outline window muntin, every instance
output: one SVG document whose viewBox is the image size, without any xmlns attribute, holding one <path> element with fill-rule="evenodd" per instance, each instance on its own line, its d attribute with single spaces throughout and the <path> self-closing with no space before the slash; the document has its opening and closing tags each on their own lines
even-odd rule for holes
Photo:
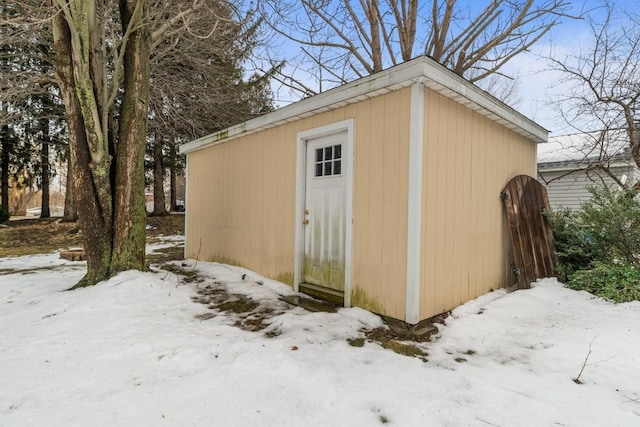
<svg viewBox="0 0 640 427">
<path fill-rule="evenodd" d="M 315 149 L 315 177 L 332 176 L 341 175 L 342 170 L 341 166 L 342 156 L 341 158 L 342 144 L 330 146 Z"/>
</svg>

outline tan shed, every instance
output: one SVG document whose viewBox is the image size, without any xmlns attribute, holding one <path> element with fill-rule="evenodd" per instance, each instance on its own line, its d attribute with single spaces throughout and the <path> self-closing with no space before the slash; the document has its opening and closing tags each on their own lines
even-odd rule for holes
<svg viewBox="0 0 640 427">
<path fill-rule="evenodd" d="M 536 144 L 548 140 L 546 130 L 431 59 L 424 56 L 276 110 L 268 114 L 183 145 L 180 152 L 187 154 L 186 257 L 244 266 L 292 286 L 297 291 L 318 291 L 340 297 L 346 306 L 357 306 L 413 324 L 448 310 L 499 287 L 515 283 L 509 259 L 508 231 L 499 193 L 511 178 L 519 174 L 536 175 Z"/>
</svg>

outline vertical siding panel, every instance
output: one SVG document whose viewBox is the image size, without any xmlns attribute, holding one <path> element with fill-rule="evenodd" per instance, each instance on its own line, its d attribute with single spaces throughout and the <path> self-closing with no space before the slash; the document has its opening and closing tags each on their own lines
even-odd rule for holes
<svg viewBox="0 0 640 427">
<path fill-rule="evenodd" d="M 278 213 L 281 217 L 282 221 L 276 221 L 274 225 L 276 226 L 274 244 L 275 248 L 273 252 L 278 264 L 283 264 L 288 261 L 284 254 L 293 252 L 293 247 L 291 246 L 293 233 L 288 230 L 293 230 L 294 224 L 293 212 L 294 212 L 294 202 L 291 197 L 291 193 L 295 194 L 295 188 L 288 185 L 292 177 L 295 183 L 295 173 L 291 175 L 291 165 L 295 165 L 295 157 L 290 157 L 296 150 L 296 138 L 292 131 L 293 127 L 281 127 L 276 138 L 276 152 L 278 163 L 274 165 L 278 183 L 275 189 L 275 196 L 274 203 L 281 208 Z M 282 274 L 286 271 L 281 271 L 276 274 Z M 260 209 L 256 205 L 253 209 Z M 293 259 L 290 260 L 293 266 Z M 293 268 L 287 271 L 292 272 Z"/>
<path fill-rule="evenodd" d="M 227 181 L 227 187 L 228 193 L 227 198 L 234 201 L 228 204 L 226 209 L 231 232 L 231 241 L 236 247 L 236 253 L 240 253 L 239 248 L 244 247 L 247 252 L 246 256 L 240 256 L 235 258 L 240 264 L 245 265 L 245 259 L 256 254 L 256 245 L 249 245 L 252 236 L 259 245 L 264 245 L 264 230 L 260 226 L 263 218 L 255 217 L 257 221 L 256 227 L 250 233 L 241 233 L 244 222 L 248 220 L 247 212 L 244 201 L 237 198 L 231 185 Z M 233 171 L 235 178 L 242 183 L 238 193 L 251 197 L 256 195 L 253 191 L 258 180 L 250 173 L 251 167 L 256 167 L 255 171 L 260 171 L 265 178 L 266 174 L 264 164 L 269 161 L 263 157 L 265 144 L 255 144 L 254 149 L 257 149 L 257 153 L 250 153 L 248 141 L 242 141 L 240 144 L 228 145 L 229 149 L 234 149 L 235 153 L 233 158 L 248 159 L 239 165 Z M 266 199 L 265 193 L 268 189 L 265 184 L 264 192 L 261 195 L 260 202 L 264 203 Z M 263 158 L 262 164 L 257 164 L 256 158 Z M 259 258 L 259 262 L 264 261 Z"/>
<path fill-rule="evenodd" d="M 371 130 L 370 109 L 370 101 L 357 104 L 357 120 L 354 127 L 355 140 L 354 145 L 354 169 L 353 214 L 354 218 L 353 229 L 354 240 L 353 245 L 353 288 L 368 289 L 370 271 L 368 259 L 369 237 L 369 219 L 370 215 L 368 206 L 370 187 L 369 177 L 370 157 L 370 134 Z"/>
<path fill-rule="evenodd" d="M 399 212 L 397 188 L 398 177 L 398 145 L 399 145 L 397 124 L 399 123 L 399 105 L 396 93 L 392 96 L 386 97 L 383 114 L 385 125 L 383 129 L 382 148 L 383 167 L 381 171 L 383 176 L 382 187 L 383 202 L 381 206 L 382 216 L 382 272 L 381 283 L 383 284 L 382 295 L 384 301 L 389 301 L 393 312 L 397 307 L 397 290 L 394 282 L 397 278 L 394 273 L 399 261 L 397 251 L 399 244 L 395 224 L 399 217 Z"/>
<path fill-rule="evenodd" d="M 450 230 L 447 230 L 447 215 L 451 215 L 447 210 L 447 193 L 446 195 L 447 185 L 446 181 L 448 165 L 447 128 L 447 103 L 441 95 L 435 95 L 437 102 L 436 110 L 438 115 L 436 139 L 432 142 L 436 144 L 437 154 L 437 166 L 435 202 L 436 206 L 436 237 L 434 241 L 435 249 L 435 283 L 434 281 L 435 293 L 434 300 L 436 311 L 442 312 L 446 310 L 447 305 L 446 301 L 447 297 L 444 290 L 451 281 L 447 280 L 443 283 L 442 278 L 446 276 L 446 270 L 448 251 L 448 243 Z"/>
<path fill-rule="evenodd" d="M 274 189 L 274 197 L 272 202 L 280 207 L 278 214 L 282 219 L 273 221 L 275 238 L 272 239 L 272 256 L 276 258 L 278 263 L 282 262 L 281 253 L 281 248 L 287 247 L 285 235 L 287 224 L 292 224 L 292 220 L 289 217 L 290 206 L 284 193 L 285 191 L 292 192 L 291 188 L 287 185 L 285 177 L 290 167 L 286 164 L 287 157 L 286 153 L 295 149 L 295 137 L 290 131 L 291 127 L 279 127 L 275 136 L 274 147 L 276 162 L 273 166 L 266 165 L 266 168 L 277 177 L 277 184 Z M 259 209 L 259 206 L 252 206 L 252 209 Z"/>
<path fill-rule="evenodd" d="M 406 270 L 406 258 L 400 259 L 400 246 L 406 246 L 406 239 L 401 242 L 398 230 L 398 224 L 403 222 L 402 218 L 406 217 L 406 198 L 402 207 L 401 194 L 398 187 L 400 173 L 406 173 L 406 167 L 400 168 L 400 147 L 405 142 L 400 140 L 400 92 L 395 92 L 390 96 L 386 97 L 383 111 L 384 123 L 382 145 L 383 168 L 379 172 L 383 173 L 382 190 L 383 201 L 380 208 L 382 212 L 382 261 L 381 294 L 384 301 L 388 301 L 391 314 L 404 313 L 407 304 L 402 298 L 405 294 L 400 278 L 406 275 L 399 273 L 402 269 Z"/>
<path fill-rule="evenodd" d="M 228 194 L 226 200 L 229 200 L 228 207 L 231 234 L 230 238 L 231 244 L 235 246 L 235 262 L 247 266 L 247 260 L 254 258 L 261 265 L 265 260 L 257 253 L 262 253 L 267 245 L 265 231 L 262 225 L 266 217 L 270 218 L 270 210 L 265 212 L 263 216 L 257 216 L 249 215 L 250 199 L 261 205 L 267 201 L 270 188 L 265 182 L 267 174 L 265 166 L 271 160 L 264 157 L 265 143 L 250 144 L 246 139 L 237 144 L 228 145 L 229 149 L 236 148 L 233 158 L 229 162 L 229 167 L 235 164 L 238 158 L 243 159 L 232 171 L 235 179 L 242 184 L 239 189 L 233 189 L 233 184 L 228 183 Z M 245 248 L 245 254 L 241 254 L 241 248 Z M 241 232 L 246 227 L 249 232 Z M 240 194 L 232 194 L 236 191 Z M 262 191 L 258 192 L 259 187 Z"/>
<path fill-rule="evenodd" d="M 470 225 L 473 214 L 473 210 L 471 202 L 472 193 L 470 184 L 471 180 L 471 168 L 472 160 L 471 156 L 472 134 L 472 113 L 468 108 L 460 107 L 463 125 L 460 131 L 460 145 L 461 151 L 457 161 L 460 166 L 460 170 L 457 176 L 461 179 L 458 188 L 461 203 L 460 210 L 463 214 L 457 227 L 460 231 L 460 237 L 459 242 L 460 246 L 458 250 L 462 258 L 467 264 L 466 268 L 457 268 L 460 272 L 459 279 L 459 299 L 455 302 L 458 304 L 465 302 L 469 299 L 469 269 L 470 263 L 469 250 L 472 242 Z"/>
<path fill-rule="evenodd" d="M 461 298 L 461 289 L 463 285 L 461 277 L 465 267 L 460 263 L 464 261 L 460 256 L 464 242 L 464 236 L 461 232 L 461 226 L 464 219 L 470 212 L 462 210 L 462 200 L 469 197 L 461 184 L 462 175 L 463 153 L 462 129 L 465 125 L 462 106 L 449 100 L 449 125 L 451 130 L 448 143 L 449 149 L 448 188 L 447 192 L 449 216 L 447 215 L 448 222 L 447 227 L 450 231 L 449 243 L 450 247 L 450 253 L 448 257 L 448 274 L 451 279 L 449 306 L 457 306 Z"/>
<path fill-rule="evenodd" d="M 492 253 L 496 250 L 494 236 L 492 237 L 492 229 L 491 206 L 486 202 L 490 196 L 490 189 L 492 185 L 494 171 L 492 171 L 494 154 L 493 145 L 495 140 L 495 136 L 492 131 L 490 123 L 482 119 L 481 144 L 482 142 L 484 150 L 483 157 L 484 162 L 481 164 L 482 172 L 482 187 L 478 190 L 482 196 L 483 215 L 481 224 L 482 228 L 482 233 L 481 237 L 484 249 L 483 260 L 484 266 L 481 277 L 480 286 L 477 290 L 481 290 L 482 284 L 489 283 L 492 279 Z"/>
<path fill-rule="evenodd" d="M 371 289 L 371 294 L 380 298 L 383 294 L 383 284 L 382 280 L 383 268 L 383 247 L 384 243 L 382 239 L 383 217 L 383 170 L 384 166 L 383 153 L 383 141 L 384 123 L 382 119 L 384 112 L 384 97 L 377 97 L 370 100 L 371 116 L 369 146 L 369 190 L 368 197 L 369 227 L 369 244 L 367 249 L 369 274 L 367 287 Z"/>
<path fill-rule="evenodd" d="M 269 206 L 275 205 L 276 199 L 277 179 L 277 175 L 273 173 L 277 165 L 277 142 L 281 129 L 277 128 L 272 130 L 270 141 L 267 143 L 261 141 L 253 145 L 260 146 L 259 155 L 246 153 L 253 158 L 253 161 L 248 163 L 262 172 L 262 178 L 263 192 L 259 196 L 261 203 L 257 206 Z M 250 250 L 254 258 L 260 260 L 260 264 L 265 265 L 267 261 L 275 251 L 275 245 L 278 217 L 278 213 L 276 209 L 270 208 L 258 215 L 250 215 L 257 219 L 257 228 L 254 233 L 245 233 L 245 238 L 244 247 Z M 250 201 L 247 201 L 246 210 L 252 210 L 253 206 L 250 207 Z M 258 185 L 255 177 L 252 177 L 254 188 Z M 246 175 L 250 175 L 251 171 L 245 170 Z M 254 239 L 257 238 L 257 241 L 252 241 L 252 234 Z M 241 227 L 240 223 L 237 227 Z"/>
<path fill-rule="evenodd" d="M 439 212 L 441 216 L 441 223 L 438 241 L 438 245 L 441 249 L 438 273 L 436 280 L 440 297 L 440 310 L 445 310 L 446 307 L 451 305 L 454 291 L 452 285 L 453 281 L 452 260 L 454 240 L 454 218 L 456 214 L 451 203 L 455 197 L 452 193 L 454 192 L 455 179 L 452 180 L 455 172 L 455 133 L 459 125 L 451 110 L 454 104 L 448 99 L 440 96 L 441 108 L 441 123 L 439 135 L 439 143 L 442 154 L 443 152 L 439 178 L 440 184 L 438 188 Z"/>
<path fill-rule="evenodd" d="M 501 250 L 502 236 L 501 224 L 504 207 L 499 203 L 499 191 L 503 188 L 502 177 L 505 166 L 500 164 L 501 152 L 507 148 L 503 143 L 503 136 L 499 130 L 499 125 L 492 122 L 488 122 L 488 128 L 490 132 L 488 164 L 487 171 L 488 184 L 485 190 L 485 194 L 489 211 L 487 220 L 488 230 L 486 239 L 491 239 L 491 251 L 489 257 L 489 265 L 492 267 L 487 269 L 489 276 L 485 284 L 495 288 L 500 287 L 500 279 L 501 273 L 498 263 L 502 256 Z"/>
<path fill-rule="evenodd" d="M 421 309 L 423 313 L 437 313 L 435 297 L 436 281 L 436 251 L 437 211 L 436 197 L 438 182 L 438 142 L 437 138 L 438 122 L 437 95 L 428 89 L 425 93 L 425 108 L 426 116 L 424 133 L 425 137 L 423 167 L 424 184 L 423 189 L 423 221 L 422 225 L 423 241 L 423 248 L 421 273 L 423 277 L 421 293 Z"/>
<path fill-rule="evenodd" d="M 481 272 L 483 267 L 482 262 L 482 247 L 479 230 L 481 222 L 480 220 L 481 216 L 479 210 L 481 200 L 478 189 L 481 173 L 481 161 L 480 156 L 483 151 L 479 144 L 480 123 L 479 116 L 472 112 L 470 130 L 471 128 L 471 156 L 470 179 L 470 203 L 474 210 L 475 214 L 470 216 L 470 231 L 469 260 L 470 264 L 468 289 L 470 297 L 473 298 L 476 294 L 476 287 L 480 278 Z"/>
<path fill-rule="evenodd" d="M 492 176 L 493 180 L 488 196 L 492 210 L 491 218 L 492 222 L 492 235 L 495 242 L 495 249 L 493 253 L 493 260 L 492 277 L 489 285 L 493 290 L 504 286 L 504 266 L 503 259 L 506 248 L 504 247 L 505 235 L 504 219 L 506 216 L 503 206 L 499 199 L 500 192 L 508 182 L 506 176 L 509 172 L 512 166 L 508 163 L 508 155 L 510 140 L 507 135 L 507 129 L 496 123 L 492 123 L 493 132 L 496 135 L 493 146 L 493 157 L 494 163 Z"/>
<path fill-rule="evenodd" d="M 233 177 L 233 181 L 227 181 L 227 193 L 224 201 L 228 216 L 230 234 L 226 239 L 233 248 L 234 257 L 232 257 L 233 262 L 244 266 L 248 266 L 247 260 L 255 259 L 259 266 L 265 261 L 261 256 L 256 254 L 262 252 L 267 243 L 265 241 L 265 230 L 261 227 L 265 217 L 249 215 L 249 207 L 252 200 L 260 206 L 267 201 L 266 193 L 270 190 L 265 181 L 266 173 L 265 164 L 270 160 L 264 158 L 265 143 L 259 142 L 253 144 L 246 140 L 242 140 L 237 144 L 227 144 L 226 149 L 233 153 L 225 166 Z M 240 186 L 234 189 L 235 182 L 239 182 Z M 263 214 L 268 217 L 271 213 L 268 211 Z M 239 165 L 237 159 L 243 159 Z M 250 244 L 253 236 L 254 245 Z M 245 254 L 240 252 L 243 247 Z M 259 163 L 257 159 L 263 159 Z"/>
<path fill-rule="evenodd" d="M 281 219 L 278 223 L 279 238 L 276 243 L 276 247 L 275 254 L 277 254 L 278 264 L 283 265 L 289 264 L 291 267 L 285 270 L 280 270 L 275 274 L 279 275 L 288 273 L 293 274 L 294 257 L 295 231 L 295 210 L 296 178 L 295 174 L 296 168 L 296 152 L 297 142 L 296 135 L 293 131 L 293 127 L 282 127 L 282 133 L 278 140 L 278 158 L 279 162 L 277 167 L 280 172 L 277 190 L 278 195 L 277 202 L 280 207 L 279 212 Z"/>
<path fill-rule="evenodd" d="M 479 178 L 476 190 L 480 196 L 478 232 L 479 230 L 478 243 L 477 241 L 480 258 L 480 271 L 476 281 L 475 292 L 478 294 L 482 284 L 488 280 L 490 264 L 490 251 L 493 250 L 491 243 L 488 237 L 487 223 L 489 215 L 486 201 L 487 195 L 489 165 L 487 161 L 490 149 L 490 141 L 487 132 L 487 122 L 481 118 L 478 119 L 478 144 L 480 144 L 480 150 L 478 162 Z"/>
<path fill-rule="evenodd" d="M 293 275 L 294 271 L 295 251 L 295 232 L 297 224 L 295 224 L 296 184 L 297 140 L 297 135 L 293 127 L 282 142 L 284 152 L 283 157 L 285 174 L 283 177 L 284 182 L 282 189 L 284 196 L 284 201 L 283 206 L 287 206 L 287 212 L 285 216 L 285 222 L 283 225 L 283 233 L 286 251 L 282 253 L 282 260 L 283 266 L 277 274 L 289 274 Z"/>
<path fill-rule="evenodd" d="M 492 123 L 492 130 L 495 136 L 492 148 L 495 169 L 492 175 L 492 183 L 488 193 L 489 200 L 495 201 L 499 201 L 499 193 L 507 182 L 505 175 L 511 167 L 506 161 L 505 156 L 508 152 L 510 144 L 506 137 L 503 127 L 497 124 Z M 493 202 L 491 205 L 492 210 L 491 216 L 492 234 L 494 236 L 495 249 L 492 253 L 493 257 L 492 263 L 495 267 L 491 269 L 492 275 L 490 282 L 493 289 L 501 287 L 503 280 L 502 260 L 504 236 L 503 218 L 505 214 L 502 204 Z"/>
</svg>

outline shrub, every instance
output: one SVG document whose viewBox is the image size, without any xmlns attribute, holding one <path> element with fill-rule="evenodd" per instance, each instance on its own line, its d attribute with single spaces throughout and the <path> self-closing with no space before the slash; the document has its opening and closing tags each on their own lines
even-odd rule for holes
<svg viewBox="0 0 640 427">
<path fill-rule="evenodd" d="M 593 261 L 599 258 L 599 248 L 593 245 L 589 236 L 588 232 L 582 224 L 579 217 L 578 211 L 575 211 L 566 208 L 554 211 L 546 211 L 545 215 L 552 230 L 553 230 L 556 252 L 559 262 L 556 268 L 556 273 L 561 281 L 567 281 L 573 273 L 579 270 L 591 268 Z"/>
<path fill-rule="evenodd" d="M 635 300 L 640 300 L 640 270 L 633 266 L 625 263 L 621 264 L 607 264 L 602 262 L 596 261 L 592 269 L 588 269 L 577 271 L 573 274 L 566 284 L 568 288 L 579 290 L 585 290 L 600 297 L 617 302 L 627 302 Z"/>
<path fill-rule="evenodd" d="M 8 209 L 9 208 L 3 205 L 0 205 L 0 224 L 4 223 L 5 222 L 10 218 L 10 214 Z"/>
<path fill-rule="evenodd" d="M 638 190 L 633 189 L 619 190 L 603 187 L 591 188 L 592 198 L 583 204 L 581 209 L 576 211 L 565 209 L 547 212 L 546 215 L 553 232 L 559 264 L 556 270 L 559 277 L 569 288 L 587 291 L 607 299 L 618 302 L 640 300 L 640 198 Z"/>
<path fill-rule="evenodd" d="M 587 231 L 594 246 L 601 248 L 599 259 L 612 263 L 623 260 L 633 266 L 640 267 L 640 201 L 638 189 L 629 189 L 620 191 L 607 187 L 591 188 L 592 198 L 583 204 L 579 214 L 580 221 Z"/>
</svg>

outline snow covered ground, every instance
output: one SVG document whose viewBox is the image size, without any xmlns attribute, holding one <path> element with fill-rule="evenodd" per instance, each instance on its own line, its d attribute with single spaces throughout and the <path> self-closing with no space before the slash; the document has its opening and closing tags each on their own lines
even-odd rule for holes
<svg viewBox="0 0 640 427">
<path fill-rule="evenodd" d="M 419 345 L 428 353 L 428 362 L 400 355 L 369 341 L 361 348 L 349 346 L 347 339 L 364 336 L 360 329 L 381 326 L 380 318 L 357 308 L 339 310 L 336 314 L 308 312 L 294 307 L 268 320 L 269 324 L 263 331 L 251 332 L 236 328 L 234 315 L 221 313 L 204 321 L 200 315 L 210 312 L 206 306 L 192 301 L 197 286 L 222 286 L 280 310 L 284 305 L 277 296 L 292 293 L 289 287 L 252 274 L 241 280 L 247 271 L 219 264 L 197 262 L 196 269 L 208 279 L 199 283 L 185 283 L 171 273 L 127 272 L 94 287 L 70 292 L 62 292 L 83 276 L 84 263 L 63 261 L 55 254 L 0 259 L 0 426 L 383 426 L 640 426 L 640 302 L 614 305 L 582 292 L 570 291 L 552 279 L 542 280 L 530 290 L 511 293 L 496 291 L 455 310 L 432 342 Z M 587 359 L 578 384 L 574 381 Z"/>
</svg>

